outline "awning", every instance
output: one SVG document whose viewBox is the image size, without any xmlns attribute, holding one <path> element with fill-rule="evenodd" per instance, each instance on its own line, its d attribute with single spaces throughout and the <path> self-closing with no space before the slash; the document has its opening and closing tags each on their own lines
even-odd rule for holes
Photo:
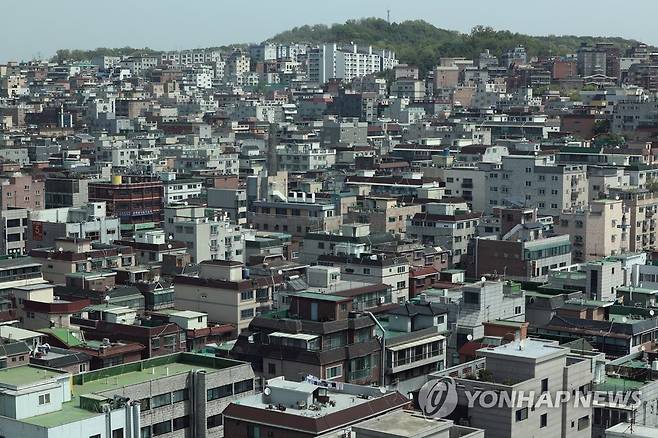
<svg viewBox="0 0 658 438">
<path fill-rule="evenodd" d="M 427 344 L 432 342 L 439 341 L 446 338 L 442 335 L 437 335 L 419 340 L 411 341 L 413 342 L 404 343 L 388 347 L 385 348 L 392 351 L 397 351 L 410 348 Z"/>
</svg>

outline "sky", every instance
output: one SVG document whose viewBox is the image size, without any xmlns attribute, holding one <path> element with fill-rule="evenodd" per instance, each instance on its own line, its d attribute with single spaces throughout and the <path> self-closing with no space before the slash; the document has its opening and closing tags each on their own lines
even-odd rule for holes
<svg viewBox="0 0 658 438">
<path fill-rule="evenodd" d="M 538 35 L 560 34 L 606 36 L 620 36 L 658 45 L 658 33 L 654 29 L 655 18 L 658 14 L 658 2 L 654 0 L 633 0 L 624 2 L 625 11 L 621 11 L 619 0 L 557 0 L 547 1 L 525 0 L 414 0 L 405 2 L 390 0 L 254 0 L 248 1 L 206 0 L 0 0 L 0 62 L 51 57 L 58 48 L 92 49 L 98 47 L 149 47 L 160 50 L 170 50 L 216 46 L 234 43 L 259 42 L 289 28 L 306 24 L 331 24 L 357 18 L 374 16 L 385 18 L 389 8 L 392 21 L 423 19 L 438 27 L 466 32 L 476 25 L 490 26 L 496 29 Z"/>
</svg>

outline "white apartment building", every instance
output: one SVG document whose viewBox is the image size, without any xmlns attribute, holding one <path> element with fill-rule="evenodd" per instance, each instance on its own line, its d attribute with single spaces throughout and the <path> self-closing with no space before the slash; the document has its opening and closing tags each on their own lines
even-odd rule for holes
<svg viewBox="0 0 658 438">
<path fill-rule="evenodd" d="M 187 246 L 193 264 L 208 260 L 223 260 L 241 262 L 245 262 L 245 233 L 241 226 L 230 222 L 226 214 L 221 211 L 202 207 L 177 205 L 166 207 L 164 214 L 165 218 L 164 227 L 166 234 L 176 241 L 184 242 Z"/>
<path fill-rule="evenodd" d="M 193 49 L 191 50 L 171 51 L 163 52 L 161 55 L 161 60 L 163 63 L 168 62 L 179 65 L 187 66 L 197 64 L 209 64 L 221 61 L 222 58 L 220 50 L 204 49 Z"/>
<path fill-rule="evenodd" d="M 165 204 L 169 204 L 177 202 L 182 202 L 191 198 L 196 198 L 200 196 L 203 188 L 203 183 L 201 180 L 191 179 L 175 179 L 163 182 L 164 188 Z"/>
<path fill-rule="evenodd" d="M 556 165 L 554 155 L 511 155 L 502 157 L 502 164 L 499 172 L 491 171 L 487 177 L 487 186 L 480 189 L 486 190 L 489 210 L 497 206 L 507 206 L 511 205 L 531 207 L 537 208 L 540 215 L 546 215 L 559 216 L 563 211 L 587 207 L 588 201 L 588 186 L 586 165 Z"/>
<path fill-rule="evenodd" d="M 347 47 L 341 47 L 335 44 L 324 44 L 310 51 L 308 55 L 308 72 L 310 81 L 322 84 L 333 78 L 339 78 L 349 81 L 356 77 L 365 76 L 395 67 L 398 63 L 394 52 L 383 50 L 376 53 L 371 46 L 364 49 L 359 47 L 355 44 Z"/>
<path fill-rule="evenodd" d="M 336 156 L 336 150 L 323 147 L 319 142 L 309 142 L 307 143 L 293 143 L 278 145 L 276 149 L 276 158 L 279 171 L 300 172 L 306 172 L 327 169 L 335 164 Z"/>
</svg>

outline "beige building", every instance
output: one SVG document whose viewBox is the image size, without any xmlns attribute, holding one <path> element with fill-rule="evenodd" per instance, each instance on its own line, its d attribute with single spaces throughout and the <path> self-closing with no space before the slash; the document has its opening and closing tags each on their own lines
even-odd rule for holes
<svg viewBox="0 0 658 438">
<path fill-rule="evenodd" d="M 180 275 L 175 278 L 175 303 L 177 308 L 203 312 L 207 313 L 209 321 L 231 324 L 235 326 L 239 332 L 247 328 L 254 316 L 271 309 L 273 290 L 272 283 L 276 284 L 277 277 L 250 279 L 244 265 L 238 262 L 219 260 L 210 260 L 199 263 L 199 274 L 189 275 Z"/>
<path fill-rule="evenodd" d="M 406 204 L 395 198 L 389 197 L 364 197 L 358 201 L 357 205 L 350 208 L 346 217 L 345 222 L 350 223 L 359 223 L 370 224 L 370 232 L 387 233 L 400 236 L 404 236 L 406 232 L 406 224 L 416 214 L 422 212 L 422 206 L 419 204 Z"/>
<path fill-rule="evenodd" d="M 622 227 L 623 215 L 623 204 L 621 200 L 607 199 L 609 200 L 596 200 L 591 202 L 588 209 L 567 211 L 563 212 L 555 226 L 557 233 L 570 235 L 573 250 L 572 255 L 574 262 L 584 262 L 622 253 L 628 251 L 628 239 L 627 234 Z"/>
<path fill-rule="evenodd" d="M 620 198 L 623 202 L 624 214 L 622 220 L 621 228 L 624 234 L 628 234 L 628 251 L 633 252 L 637 252 L 653 250 L 656 248 L 656 213 L 658 210 L 658 194 L 645 189 L 621 189 L 619 190 L 611 190 L 611 195 Z"/>
</svg>

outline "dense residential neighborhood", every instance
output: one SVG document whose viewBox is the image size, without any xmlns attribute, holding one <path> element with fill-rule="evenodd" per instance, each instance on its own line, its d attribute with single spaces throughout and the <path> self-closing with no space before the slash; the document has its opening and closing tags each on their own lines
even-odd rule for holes
<svg viewBox="0 0 658 438">
<path fill-rule="evenodd" d="M 305 32 L 300 28 L 263 43 L 171 50 L 61 50 L 51 60 L 9 61 L 0 66 L 0 438 L 302 437 L 343 438 L 521 438 L 530 437 L 593 438 L 658 437 L 658 48 L 637 41 L 588 38 L 549 55 L 534 45 L 468 46 L 461 55 L 439 51 L 414 63 L 407 46 L 325 39 L 333 28 L 324 27 L 305 40 L 286 41 Z M 348 23 L 371 31 L 371 21 Z M 374 22 L 395 29 L 390 20 Z"/>
</svg>

